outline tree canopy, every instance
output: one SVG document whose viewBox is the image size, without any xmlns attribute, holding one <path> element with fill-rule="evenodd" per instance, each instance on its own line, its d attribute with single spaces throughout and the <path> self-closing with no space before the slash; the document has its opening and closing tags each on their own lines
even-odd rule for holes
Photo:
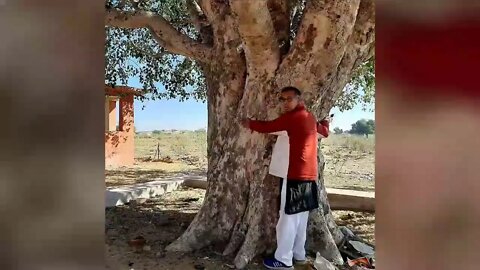
<svg viewBox="0 0 480 270">
<path fill-rule="evenodd" d="M 129 85 L 132 78 L 138 78 L 146 95 L 137 98 L 142 99 L 178 99 L 182 101 L 192 98 L 201 101 L 206 101 L 206 89 L 205 78 L 199 64 L 193 59 L 168 50 L 168 45 L 152 35 L 152 29 L 146 28 L 132 28 L 128 29 L 106 26 L 106 48 L 105 83 L 111 85 Z M 199 33 L 194 24 L 202 24 L 205 19 L 202 14 L 195 15 L 196 2 L 192 0 L 107 0 L 106 5 L 107 10 L 129 11 L 146 13 L 150 16 L 161 16 L 178 31 L 196 41 L 206 44 L 210 42 L 208 33 Z M 375 81 L 375 68 L 373 57 L 358 67 L 344 91 L 336 102 L 336 106 L 342 111 L 351 109 L 357 104 L 362 104 L 364 108 L 374 103 Z M 297 28 L 302 16 L 306 1 L 302 0 L 292 1 L 295 11 L 292 15 L 292 26 L 287 43 L 291 43 L 296 35 L 295 24 Z M 209 32 L 208 26 L 205 31 Z"/>
<path fill-rule="evenodd" d="M 213 244 L 221 244 L 225 256 L 236 253 L 234 264 L 239 269 L 243 269 L 251 259 L 274 246 L 276 216 L 268 214 L 278 211 L 277 196 L 271 192 L 276 186 L 265 164 L 271 157 L 273 137 L 251 132 L 238 123 L 245 118 L 265 120 L 278 115 L 278 89 L 287 86 L 298 87 L 309 110 L 321 120 L 336 105 L 342 111 L 356 104 L 373 101 L 375 40 L 375 0 L 160 0 L 109 0 L 106 9 L 105 22 L 107 34 L 106 47 L 106 84 L 128 85 L 138 78 L 145 94 L 144 98 L 175 98 L 181 100 L 192 98 L 208 102 L 208 128 L 207 137 L 208 165 L 207 171 L 208 183 L 204 204 L 184 233 L 165 248 L 169 251 L 189 252 Z M 311 214 L 309 224 L 309 249 L 318 251 L 328 260 L 341 264 L 343 260 L 337 246 L 342 237 L 329 208 L 320 170 L 318 180 L 322 209 Z"/>
<path fill-rule="evenodd" d="M 371 120 L 362 119 L 360 120 L 359 120 L 353 124 L 352 125 L 350 132 L 351 134 L 366 135 L 372 134 L 375 133 L 375 121 L 370 119 Z"/>
</svg>

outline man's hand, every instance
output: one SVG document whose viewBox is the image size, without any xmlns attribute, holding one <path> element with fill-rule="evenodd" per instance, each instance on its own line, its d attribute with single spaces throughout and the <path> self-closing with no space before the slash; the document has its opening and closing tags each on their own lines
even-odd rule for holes
<svg viewBox="0 0 480 270">
<path fill-rule="evenodd" d="M 250 127 L 250 119 L 242 119 L 241 121 L 241 125 L 245 128 L 249 129 Z"/>
<path fill-rule="evenodd" d="M 325 121 L 329 123 L 330 125 L 331 121 L 332 123 L 333 117 L 329 115 L 330 116 L 327 116 L 319 122 Z"/>
</svg>

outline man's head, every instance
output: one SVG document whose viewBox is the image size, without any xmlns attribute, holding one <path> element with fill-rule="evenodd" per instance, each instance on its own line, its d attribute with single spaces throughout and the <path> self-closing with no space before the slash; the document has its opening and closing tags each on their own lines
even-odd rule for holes
<svg viewBox="0 0 480 270">
<path fill-rule="evenodd" d="M 280 98 L 279 99 L 283 106 L 282 105 L 284 112 L 288 112 L 294 110 L 301 102 L 301 94 L 300 90 L 294 87 L 290 86 L 282 89 L 280 94 Z"/>
</svg>

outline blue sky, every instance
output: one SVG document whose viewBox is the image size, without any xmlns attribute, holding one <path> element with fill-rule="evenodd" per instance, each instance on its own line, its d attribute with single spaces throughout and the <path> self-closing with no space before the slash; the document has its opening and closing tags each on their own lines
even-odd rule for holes
<svg viewBox="0 0 480 270">
<path fill-rule="evenodd" d="M 169 129 L 186 130 L 193 130 L 207 127 L 207 111 L 206 104 L 192 100 L 181 102 L 174 100 L 156 100 L 143 102 L 135 101 L 135 124 L 137 131 L 145 131 Z M 336 127 L 346 130 L 351 128 L 351 124 L 362 118 L 369 119 L 375 119 L 374 112 L 364 111 L 360 105 L 351 110 L 342 113 L 337 109 L 334 108 L 331 112 L 335 114 L 332 125 L 332 129 Z M 143 104 L 146 107 L 142 110 Z"/>
<path fill-rule="evenodd" d="M 175 100 L 151 100 L 143 102 L 136 100 L 134 105 L 135 109 L 135 125 L 137 131 L 168 130 L 172 129 L 183 130 L 193 130 L 207 127 L 207 110 L 206 103 L 199 102 L 192 99 L 182 102 Z M 347 130 L 351 128 L 351 124 L 362 118 L 369 119 L 375 119 L 374 112 L 367 111 L 363 111 L 360 104 L 351 110 L 341 113 L 337 108 L 331 109 L 335 116 L 331 128 L 338 127 L 342 129 Z M 137 80 L 129 80 L 128 85 L 135 87 L 141 87 Z"/>
</svg>

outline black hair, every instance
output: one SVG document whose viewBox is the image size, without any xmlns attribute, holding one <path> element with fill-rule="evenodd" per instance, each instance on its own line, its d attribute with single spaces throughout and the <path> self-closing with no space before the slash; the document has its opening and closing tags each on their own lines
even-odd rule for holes
<svg viewBox="0 0 480 270">
<path fill-rule="evenodd" d="M 288 86 L 283 88 L 282 88 L 280 92 L 282 93 L 290 91 L 293 91 L 297 96 L 301 96 L 301 91 L 297 88 L 292 86 Z"/>
</svg>

